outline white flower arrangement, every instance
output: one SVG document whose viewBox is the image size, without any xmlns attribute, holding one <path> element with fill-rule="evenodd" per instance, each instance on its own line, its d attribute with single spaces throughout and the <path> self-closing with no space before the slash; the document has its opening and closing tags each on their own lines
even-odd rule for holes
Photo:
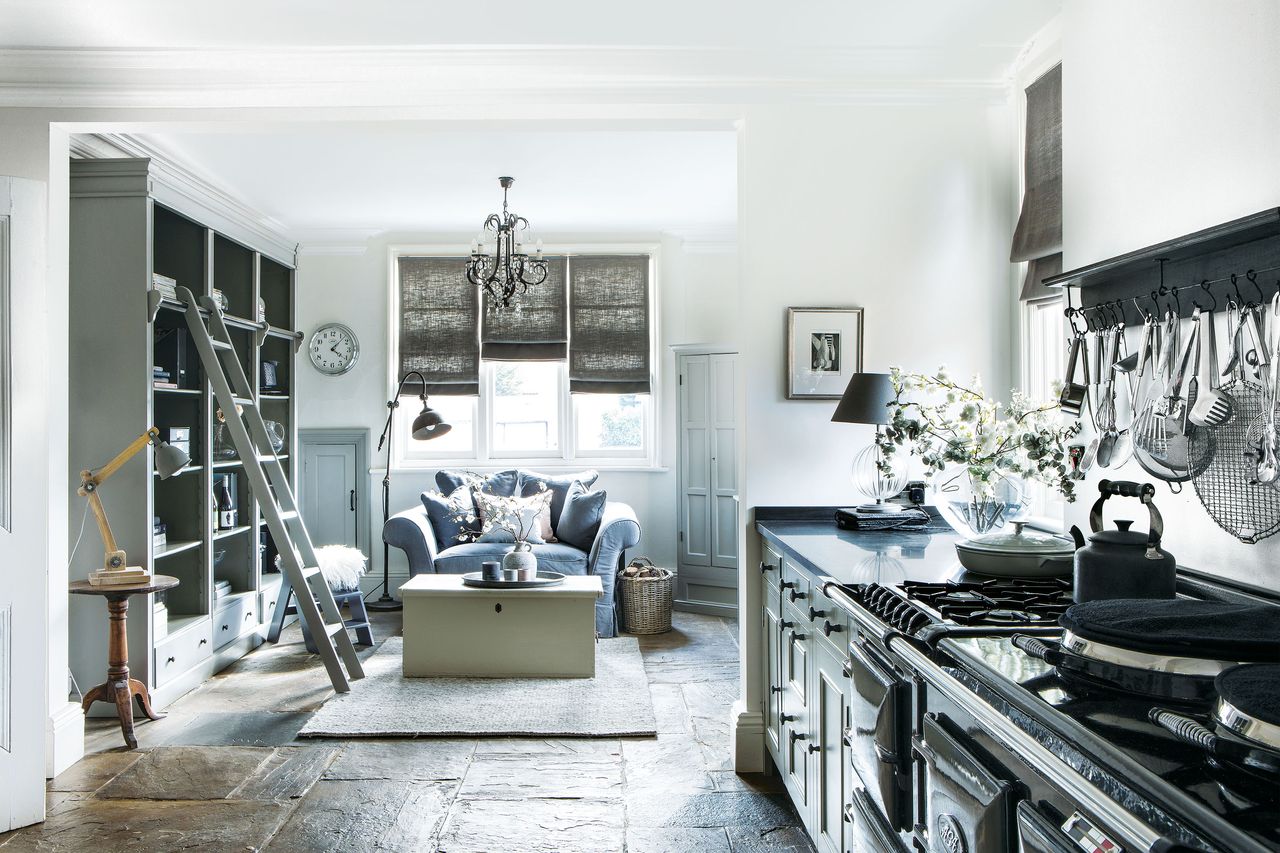
<svg viewBox="0 0 1280 853">
<path fill-rule="evenodd" d="M 538 529 L 540 516 L 550 505 L 552 496 L 545 483 L 538 482 L 538 492 L 528 496 L 503 496 L 484 491 L 484 478 L 471 472 L 466 472 L 463 476 L 464 485 L 471 491 L 473 499 L 471 508 L 458 511 L 453 517 L 466 528 L 460 536 L 464 541 L 474 541 L 494 531 L 501 530 L 511 534 L 517 550 L 524 550 L 532 533 Z M 485 511 L 481 513 L 477 508 L 483 502 Z"/>
<path fill-rule="evenodd" d="M 990 498 L 1001 481 L 1011 475 L 1043 483 L 1061 493 L 1067 501 L 1075 501 L 1074 482 L 1069 475 L 1066 444 L 1082 429 L 1078 420 L 1062 426 L 1057 403 L 1036 402 L 1020 391 L 1012 391 L 1008 406 L 986 396 L 980 378 L 975 375 L 966 386 L 953 381 L 943 366 L 933 375 L 911 373 L 894 366 L 889 373 L 896 397 L 890 405 L 890 422 L 877 439 L 885 466 L 896 449 L 904 447 L 923 462 L 929 479 L 946 470 L 962 467 L 976 498 Z"/>
</svg>

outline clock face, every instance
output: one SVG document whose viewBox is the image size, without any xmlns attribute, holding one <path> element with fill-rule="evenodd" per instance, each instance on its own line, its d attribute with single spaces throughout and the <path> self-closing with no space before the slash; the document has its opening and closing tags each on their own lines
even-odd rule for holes
<svg viewBox="0 0 1280 853">
<path fill-rule="evenodd" d="M 330 375 L 338 375 L 348 372 L 355 364 L 359 355 L 359 343 L 353 331 L 344 325 L 333 323 L 318 328 L 311 337 L 309 345 L 309 354 L 312 364 L 321 372 Z"/>
</svg>

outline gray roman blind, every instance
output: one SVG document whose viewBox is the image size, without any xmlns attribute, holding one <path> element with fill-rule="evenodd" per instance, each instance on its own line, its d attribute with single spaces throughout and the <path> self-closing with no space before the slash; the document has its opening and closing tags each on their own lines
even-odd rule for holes
<svg viewBox="0 0 1280 853">
<path fill-rule="evenodd" d="M 399 261 L 400 319 L 398 362 L 401 376 L 411 370 L 421 371 L 426 380 L 426 388 L 419 389 L 416 382 L 406 386 L 406 391 L 446 395 L 477 395 L 479 391 L 479 289 L 468 281 L 465 274 L 466 258 L 400 257 Z"/>
<path fill-rule="evenodd" d="M 1062 115 L 1061 64 L 1040 77 L 1027 88 L 1024 175 L 1025 190 L 1020 214 L 1013 238 L 1010 258 L 1012 262 L 1031 261 L 1022 291 L 1022 299 L 1031 299 L 1054 294 L 1040 284 L 1052 262 L 1046 260 L 1062 252 Z M 1057 270 L 1061 270 L 1061 257 L 1057 261 Z"/>
<path fill-rule="evenodd" d="M 649 255 L 628 256 L 581 256 L 570 259 L 570 322 L 569 367 L 570 389 L 572 393 L 650 393 Z"/>
<path fill-rule="evenodd" d="M 510 361 L 545 361 L 566 359 L 568 347 L 568 325 L 566 291 L 566 261 L 564 257 L 552 258 L 547 259 L 547 277 L 542 283 L 532 286 L 521 296 L 520 312 L 488 310 L 487 298 L 481 329 L 481 356 L 487 360 Z"/>
</svg>

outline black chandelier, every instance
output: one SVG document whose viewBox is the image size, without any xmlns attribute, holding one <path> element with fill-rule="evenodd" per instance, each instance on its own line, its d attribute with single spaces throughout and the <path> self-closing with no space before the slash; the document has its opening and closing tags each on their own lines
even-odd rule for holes
<svg viewBox="0 0 1280 853">
<path fill-rule="evenodd" d="M 547 268 L 542 256 L 542 240 L 537 240 L 533 257 L 525 251 L 523 232 L 528 232 L 529 220 L 508 211 L 507 192 L 515 179 L 505 176 L 498 179 L 503 189 L 502 214 L 490 214 L 484 222 L 483 229 L 471 245 L 471 255 L 466 271 L 468 280 L 487 291 L 490 311 L 498 308 L 520 310 L 520 297 L 532 285 L 538 285 L 546 279 Z M 488 241 L 486 232 L 493 232 L 494 251 L 492 255 L 487 254 Z"/>
</svg>

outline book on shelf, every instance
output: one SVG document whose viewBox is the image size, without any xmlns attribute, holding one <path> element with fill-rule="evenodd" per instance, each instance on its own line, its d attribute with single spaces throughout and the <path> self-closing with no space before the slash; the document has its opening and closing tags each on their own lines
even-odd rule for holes
<svg viewBox="0 0 1280 853">
<path fill-rule="evenodd" d="M 179 384 L 172 382 L 153 381 L 153 387 L 157 389 L 175 390 L 179 388 Z"/>
<path fill-rule="evenodd" d="M 173 301 L 178 301 L 176 292 L 177 282 L 175 279 L 158 273 L 152 273 L 152 288 L 160 292 L 163 297 Z"/>
<path fill-rule="evenodd" d="M 161 552 L 167 549 L 167 535 L 164 531 L 159 533 L 153 534 L 153 547 L 157 552 Z"/>
</svg>

